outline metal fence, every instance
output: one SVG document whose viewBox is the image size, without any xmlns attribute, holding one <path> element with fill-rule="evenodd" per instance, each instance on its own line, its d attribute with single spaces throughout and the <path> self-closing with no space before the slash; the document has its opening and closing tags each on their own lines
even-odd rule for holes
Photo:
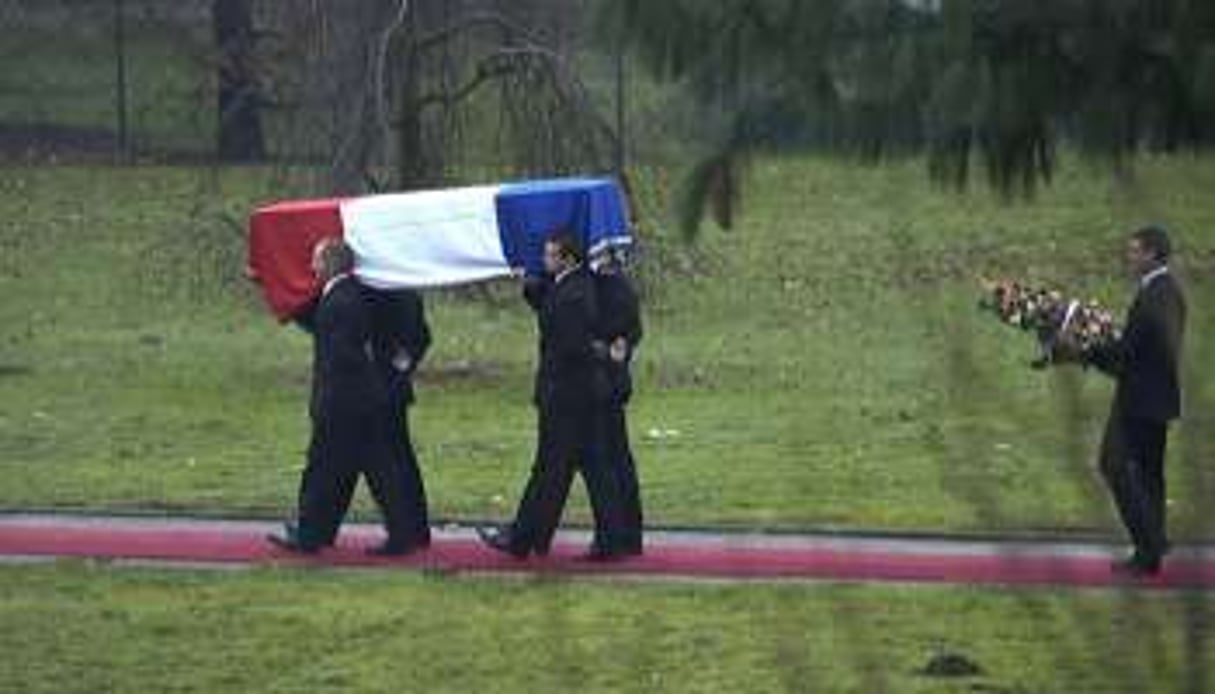
<svg viewBox="0 0 1215 694">
<path fill-rule="evenodd" d="M 0 159 L 37 161 L 52 158 L 96 157 L 117 160 L 210 160 L 216 157 L 221 118 L 221 76 L 232 58 L 217 42 L 216 0 L 0 0 Z M 255 77 L 267 160 L 335 160 L 358 148 L 351 135 L 369 127 L 371 57 L 395 10 L 405 5 L 397 0 L 255 0 L 246 4 L 252 13 L 253 45 L 244 68 Z M 456 92 L 479 72 L 500 69 L 503 63 L 485 62 L 486 49 L 518 57 L 516 26 L 564 63 L 582 80 L 589 74 L 584 101 L 597 111 L 598 125 L 622 126 L 624 114 L 616 109 L 623 95 L 612 55 L 592 49 L 580 17 L 589 2 L 582 0 L 442 0 L 410 3 L 417 31 L 438 34 L 455 22 L 467 26 L 460 39 L 426 54 L 425 61 L 409 64 L 428 94 L 438 88 Z M 546 115 L 554 102 L 507 103 L 504 86 L 486 83 L 458 109 L 430 102 L 422 126 L 422 145 L 443 149 L 444 165 L 483 166 L 485 161 L 468 162 L 469 156 L 498 151 L 509 157 L 500 132 L 511 117 L 517 123 Z M 382 94 L 392 112 L 410 73 L 398 64 Z M 399 155 L 401 143 L 377 136 L 371 146 Z M 571 139 L 560 123 L 537 140 Z M 624 149 L 597 156 L 610 162 Z M 530 89 L 520 77 L 513 88 Z"/>
<path fill-rule="evenodd" d="M 5 0 L 0 10 L 0 154 L 9 158 L 91 155 L 124 157 L 142 154 L 206 154 L 211 148 L 214 127 L 213 65 L 209 3 L 203 0 Z"/>
</svg>

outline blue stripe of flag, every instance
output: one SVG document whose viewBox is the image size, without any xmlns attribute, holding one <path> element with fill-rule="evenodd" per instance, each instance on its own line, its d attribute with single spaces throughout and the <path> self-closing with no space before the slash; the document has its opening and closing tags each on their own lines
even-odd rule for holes
<svg viewBox="0 0 1215 694">
<path fill-rule="evenodd" d="M 543 274 L 542 252 L 545 239 L 555 231 L 563 228 L 579 233 L 587 251 L 605 244 L 620 245 L 630 243 L 626 211 L 622 194 L 617 183 L 611 178 L 562 178 L 534 180 L 505 184 L 498 191 L 495 201 L 499 232 L 504 255 L 510 267 L 523 268 L 529 274 Z"/>
</svg>

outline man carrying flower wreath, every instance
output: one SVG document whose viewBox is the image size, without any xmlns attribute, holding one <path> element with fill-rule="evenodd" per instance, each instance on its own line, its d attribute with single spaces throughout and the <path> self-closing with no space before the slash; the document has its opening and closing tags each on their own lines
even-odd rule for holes
<svg viewBox="0 0 1215 694">
<path fill-rule="evenodd" d="M 1119 338 L 1082 347 L 1064 341 L 1056 346 L 1056 360 L 1073 360 L 1096 367 L 1116 379 L 1116 387 L 1099 456 L 1099 467 L 1135 547 L 1132 555 L 1112 565 L 1115 571 L 1134 576 L 1156 575 L 1169 548 L 1166 531 L 1164 462 L 1169 423 L 1180 416 L 1179 362 L 1187 306 L 1180 286 L 1168 268 L 1172 248 L 1166 229 L 1152 224 L 1133 232 L 1127 241 L 1125 260 L 1139 286 Z"/>
</svg>

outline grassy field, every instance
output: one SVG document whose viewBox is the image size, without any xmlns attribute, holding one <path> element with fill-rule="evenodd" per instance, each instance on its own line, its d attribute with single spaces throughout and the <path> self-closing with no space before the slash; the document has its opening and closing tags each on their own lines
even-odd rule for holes
<svg viewBox="0 0 1215 694">
<path fill-rule="evenodd" d="M 978 274 L 1004 273 L 1059 282 L 1122 310 L 1130 292 L 1117 266 L 1124 229 L 1143 220 L 1165 220 L 1175 227 L 1191 304 L 1186 377 L 1188 417 L 1174 434 L 1170 460 L 1174 524 L 1179 537 L 1207 536 L 1212 526 L 1201 510 L 1211 497 L 1211 410 L 1212 312 L 1206 309 L 1215 263 L 1215 162 L 1204 158 L 1145 161 L 1134 188 L 1122 187 L 1100 170 L 1073 164 L 1034 205 L 1007 205 L 984 194 L 959 195 L 930 188 L 917 165 L 872 169 L 821 159 L 771 159 L 757 162 L 742 223 L 732 233 L 709 229 L 700 246 L 685 250 L 658 225 L 646 239 L 647 336 L 640 359 L 632 423 L 649 519 L 655 523 L 799 527 L 845 526 L 913 530 L 1112 530 L 1112 512 L 1090 465 L 1111 387 L 1102 377 L 1073 370 L 1031 372 L 1032 340 L 975 311 Z M 1 168 L 0 284 L 0 506 L 147 509 L 274 516 L 288 512 L 306 440 L 307 340 L 300 331 L 275 325 L 242 275 L 243 240 L 217 213 L 241 220 L 254 203 L 284 194 L 273 177 L 251 170 L 213 174 L 189 168 Z M 528 386 L 534 355 L 534 325 L 526 308 L 504 286 L 489 301 L 442 293 L 428 297 L 437 343 L 421 379 L 415 434 L 435 513 L 440 517 L 485 518 L 509 514 L 529 464 L 534 431 Z M 662 172 L 642 177 L 648 208 L 662 211 Z M 588 517 L 581 499 L 571 509 L 576 520 Z"/>
<path fill-rule="evenodd" d="M 1205 636 L 1213 604 L 1202 596 L 1178 594 L 1007 592 L 969 588 L 879 587 L 826 585 L 749 586 L 606 584 L 533 580 L 503 581 L 419 575 L 264 570 L 212 573 L 170 573 L 67 563 L 48 567 L 5 567 L 0 584 L 0 690 L 27 692 L 165 691 L 358 692 L 658 692 L 1134 692 L 1209 691 L 1215 651 Z M 981 669 L 974 677 L 940 677 L 923 672 L 934 656 L 962 655 Z"/>
</svg>

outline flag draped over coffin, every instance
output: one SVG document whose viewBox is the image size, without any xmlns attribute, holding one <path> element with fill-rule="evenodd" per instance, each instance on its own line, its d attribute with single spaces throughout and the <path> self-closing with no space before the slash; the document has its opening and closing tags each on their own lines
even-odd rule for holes
<svg viewBox="0 0 1215 694">
<path fill-rule="evenodd" d="M 579 234 L 588 251 L 631 243 L 624 201 L 616 181 L 604 178 L 561 178 L 482 186 L 357 197 L 279 202 L 256 209 L 250 219 L 248 245 L 248 275 L 258 283 L 272 312 L 281 320 L 289 319 L 310 302 L 318 290 L 310 265 L 312 248 L 323 238 L 343 236 L 356 256 L 355 272 L 367 285 L 381 289 L 441 287 L 477 282 L 522 272 L 541 273 L 543 240 L 559 227 Z"/>
</svg>

